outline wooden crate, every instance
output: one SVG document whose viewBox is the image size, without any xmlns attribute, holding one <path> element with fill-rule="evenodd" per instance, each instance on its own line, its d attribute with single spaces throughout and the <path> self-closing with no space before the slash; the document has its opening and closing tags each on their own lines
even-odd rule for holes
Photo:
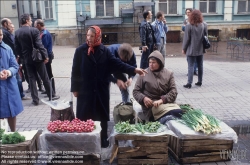
<svg viewBox="0 0 250 165">
<path fill-rule="evenodd" d="M 225 161 L 230 160 L 228 156 L 223 155 L 225 151 L 232 151 L 233 147 L 233 140 L 210 139 L 205 139 L 197 138 L 197 137 L 193 139 L 181 139 L 177 137 L 173 136 L 169 136 L 169 151 L 175 158 L 179 163 L 184 163 L 182 164 L 189 163 L 197 163 L 208 162 Z"/>
<path fill-rule="evenodd" d="M 0 145 L 1 155 L 1 165 L 14 164 L 31 164 L 35 163 L 38 156 L 37 150 L 38 152 L 39 148 L 39 137 L 42 132 L 42 130 L 39 130 L 31 140 L 28 140 L 24 142 L 16 144 L 4 144 Z M 4 157 L 7 156 L 9 157 Z"/>
<path fill-rule="evenodd" d="M 124 164 L 143 165 L 141 164 L 167 165 L 168 163 L 168 137 L 167 135 L 161 136 L 150 136 L 132 135 L 120 134 L 115 136 L 115 144 L 113 150 L 113 155 L 111 159 L 115 157 L 115 156 L 117 152 L 117 155 L 118 165 Z M 130 140 L 132 140 L 132 143 L 134 147 L 123 147 L 119 146 L 119 141 L 125 141 Z"/>
</svg>

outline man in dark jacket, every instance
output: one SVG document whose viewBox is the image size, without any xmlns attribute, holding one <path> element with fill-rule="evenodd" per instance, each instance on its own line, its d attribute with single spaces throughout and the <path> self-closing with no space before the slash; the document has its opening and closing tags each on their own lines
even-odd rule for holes
<svg viewBox="0 0 250 165">
<path fill-rule="evenodd" d="M 152 15 L 151 11 L 145 11 L 143 14 L 144 21 L 141 22 L 139 29 L 140 33 L 140 37 L 142 46 L 142 53 L 140 67 L 141 68 L 145 69 L 148 68 L 149 64 L 148 63 L 148 56 L 152 53 L 154 49 L 154 45 L 156 42 L 154 36 L 154 32 L 152 27 L 149 21 L 152 17 Z"/>
<path fill-rule="evenodd" d="M 49 78 L 52 82 L 52 88 L 54 92 L 55 93 L 56 93 L 55 86 L 55 84 L 54 79 L 51 80 L 52 77 L 54 77 L 52 72 L 52 68 L 51 66 L 53 58 L 54 60 L 54 55 L 52 51 L 52 38 L 50 33 L 46 28 L 45 30 L 45 25 L 43 20 L 39 19 L 37 19 L 34 24 L 34 25 L 40 32 L 40 37 L 42 41 L 42 43 L 46 49 L 48 54 L 49 60 L 48 64 L 47 62 L 46 64 L 46 68 Z M 46 94 L 46 90 L 45 92 L 42 92 L 42 94 Z"/>
<path fill-rule="evenodd" d="M 32 22 L 31 18 L 29 14 L 23 14 L 21 17 L 20 22 L 22 26 L 22 27 L 18 29 L 15 33 L 15 46 L 17 54 L 20 54 L 23 58 L 30 82 L 31 95 L 33 100 L 32 104 L 34 105 L 38 105 L 39 103 L 39 99 L 36 84 L 36 80 L 35 76 L 36 72 L 38 72 L 42 80 L 48 96 L 50 100 L 53 99 L 51 100 L 59 99 L 59 96 L 55 96 L 55 95 L 52 90 L 52 97 L 51 99 L 50 92 L 50 83 L 47 72 L 45 66 L 45 65 L 49 60 L 47 52 L 42 43 L 40 37 L 39 31 L 35 28 L 31 27 L 32 23 Z M 32 59 L 32 53 L 33 47 L 39 50 L 41 54 L 44 61 L 42 62 L 34 62 Z"/>
<path fill-rule="evenodd" d="M 131 66 L 137 67 L 135 54 L 134 53 L 132 48 L 130 44 L 124 43 L 122 44 L 114 44 L 109 46 L 108 48 L 115 57 L 119 59 L 125 63 L 129 64 Z M 128 73 L 128 78 L 127 78 L 125 73 L 117 72 L 115 72 L 111 77 L 111 81 L 114 83 L 116 83 L 120 90 L 122 95 L 122 101 L 125 103 L 129 102 L 129 86 L 131 85 L 133 77 L 135 76 L 135 73 L 129 74 Z"/>
</svg>

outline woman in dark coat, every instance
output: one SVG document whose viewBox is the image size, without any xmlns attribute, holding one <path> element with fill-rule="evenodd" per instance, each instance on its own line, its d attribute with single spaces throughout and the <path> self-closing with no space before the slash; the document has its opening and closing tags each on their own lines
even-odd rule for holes
<svg viewBox="0 0 250 165">
<path fill-rule="evenodd" d="M 107 140 L 107 123 L 110 119 L 109 117 L 110 109 L 109 105 L 110 97 L 110 76 L 114 71 L 118 71 L 129 74 L 136 73 L 143 75 L 145 71 L 141 69 L 136 68 L 126 64 L 112 55 L 108 48 L 101 44 L 101 29 L 97 26 L 92 26 L 88 29 L 87 36 L 87 43 L 85 43 L 76 49 L 73 61 L 71 80 L 71 91 L 77 99 L 77 109 L 76 115 L 80 120 L 84 120 L 91 119 L 95 121 L 101 121 L 101 125 L 102 129 L 101 134 L 101 141 L 102 147 L 108 147 L 109 144 Z"/>
</svg>

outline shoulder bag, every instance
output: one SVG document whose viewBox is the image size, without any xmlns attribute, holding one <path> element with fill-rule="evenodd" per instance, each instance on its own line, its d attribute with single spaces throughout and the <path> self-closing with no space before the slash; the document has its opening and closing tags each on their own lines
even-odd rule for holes
<svg viewBox="0 0 250 165">
<path fill-rule="evenodd" d="M 203 48 L 205 49 L 209 49 L 210 47 L 210 43 L 207 36 L 205 35 L 207 35 L 205 31 L 205 26 L 203 22 L 204 29 L 203 34 L 203 42 L 202 40 L 203 44 Z"/>
<path fill-rule="evenodd" d="M 32 52 L 31 56 L 33 61 L 39 63 L 39 62 L 43 62 L 44 61 L 41 54 L 40 50 L 35 48 L 33 42 L 32 36 L 31 33 L 31 29 L 29 33 L 31 39 L 32 45 Z"/>
</svg>

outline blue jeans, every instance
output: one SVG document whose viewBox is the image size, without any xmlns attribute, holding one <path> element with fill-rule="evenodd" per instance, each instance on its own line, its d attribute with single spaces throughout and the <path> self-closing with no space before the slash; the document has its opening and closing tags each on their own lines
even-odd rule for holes
<svg viewBox="0 0 250 165">
<path fill-rule="evenodd" d="M 140 64 L 140 68 L 145 69 L 149 67 L 148 59 L 149 55 L 153 52 L 154 46 L 152 43 L 151 45 L 147 45 L 148 47 L 148 49 L 144 52 L 143 50 L 142 52 L 141 60 Z"/>
<path fill-rule="evenodd" d="M 203 55 L 199 55 L 201 56 L 190 56 L 186 57 L 188 58 L 188 84 L 192 84 L 193 80 L 194 68 L 195 62 L 197 62 L 198 72 L 198 82 L 202 83 L 203 71 Z"/>
<path fill-rule="evenodd" d="M 20 73 L 16 73 L 16 77 L 19 90 L 19 92 L 22 99 L 25 95 L 23 92 L 22 79 L 19 74 Z"/>
<path fill-rule="evenodd" d="M 120 89 L 122 97 L 122 102 L 126 103 L 131 101 L 128 99 L 130 99 L 129 94 L 129 87 L 126 88 L 128 89 L 122 90 Z"/>
<path fill-rule="evenodd" d="M 197 72 L 197 62 L 195 60 L 194 67 L 194 72 Z M 188 56 L 186 56 L 187 60 L 188 63 Z"/>
</svg>

